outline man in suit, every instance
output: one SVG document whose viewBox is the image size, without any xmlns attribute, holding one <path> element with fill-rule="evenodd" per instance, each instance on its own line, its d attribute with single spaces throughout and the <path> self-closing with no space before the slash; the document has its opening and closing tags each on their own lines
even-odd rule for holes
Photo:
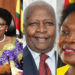
<svg viewBox="0 0 75 75">
<path fill-rule="evenodd" d="M 55 61 L 55 51 L 54 46 L 56 34 L 56 22 L 54 10 L 52 7 L 52 6 L 45 2 L 41 1 L 36 1 L 34 2 L 28 6 L 24 12 L 24 26 L 26 39 L 27 45 L 24 49 L 23 54 L 23 75 L 55 75 L 56 64 Z M 47 69 L 49 73 L 47 74 L 42 73 L 47 70 L 44 69 L 45 66 L 40 63 L 41 61 L 41 59 L 40 59 L 42 55 L 47 55 L 48 57 L 44 63 L 47 63 L 48 66 Z"/>
</svg>

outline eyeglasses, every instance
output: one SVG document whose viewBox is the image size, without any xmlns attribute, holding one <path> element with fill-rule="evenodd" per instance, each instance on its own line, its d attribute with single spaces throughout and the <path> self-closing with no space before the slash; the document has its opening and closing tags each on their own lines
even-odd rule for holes
<svg viewBox="0 0 75 75">
<path fill-rule="evenodd" d="M 4 27 L 5 26 L 7 25 L 5 24 L 0 24 L 0 28 Z"/>
</svg>

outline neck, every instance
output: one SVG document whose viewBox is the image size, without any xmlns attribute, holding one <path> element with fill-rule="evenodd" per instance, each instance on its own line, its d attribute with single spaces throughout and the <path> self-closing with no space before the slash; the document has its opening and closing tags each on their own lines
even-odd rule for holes
<svg viewBox="0 0 75 75">
<path fill-rule="evenodd" d="M 71 66 L 66 74 L 67 75 L 75 75 L 75 66 Z"/>
<path fill-rule="evenodd" d="M 4 36 L 2 36 L 1 38 L 0 36 L 0 41 L 4 39 Z"/>
<path fill-rule="evenodd" d="M 0 42 L 4 42 L 6 38 L 5 34 L 3 37 L 0 37 Z"/>
</svg>

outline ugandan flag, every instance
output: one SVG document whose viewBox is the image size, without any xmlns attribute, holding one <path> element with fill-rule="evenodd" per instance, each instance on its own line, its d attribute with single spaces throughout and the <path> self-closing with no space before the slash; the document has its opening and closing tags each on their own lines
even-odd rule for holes
<svg viewBox="0 0 75 75">
<path fill-rule="evenodd" d="M 17 0 L 16 11 L 16 16 L 15 20 L 16 28 L 16 34 L 20 37 L 24 36 L 23 35 L 23 0 Z"/>
<path fill-rule="evenodd" d="M 75 0 L 65 0 L 64 4 L 64 8 L 66 8 L 67 5 L 71 3 L 74 3 L 75 1 Z"/>
</svg>

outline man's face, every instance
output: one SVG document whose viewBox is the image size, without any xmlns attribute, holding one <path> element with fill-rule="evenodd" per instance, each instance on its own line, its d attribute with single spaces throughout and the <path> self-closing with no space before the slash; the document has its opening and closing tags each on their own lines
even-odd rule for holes
<svg viewBox="0 0 75 75">
<path fill-rule="evenodd" d="M 26 40 L 29 47 L 34 51 L 41 53 L 45 53 L 49 51 L 53 48 L 55 37 L 56 32 L 55 23 L 55 19 L 52 15 L 52 14 L 48 9 L 44 7 L 40 7 L 36 6 L 33 11 L 31 15 L 28 20 L 28 23 L 26 27 Z"/>
</svg>

